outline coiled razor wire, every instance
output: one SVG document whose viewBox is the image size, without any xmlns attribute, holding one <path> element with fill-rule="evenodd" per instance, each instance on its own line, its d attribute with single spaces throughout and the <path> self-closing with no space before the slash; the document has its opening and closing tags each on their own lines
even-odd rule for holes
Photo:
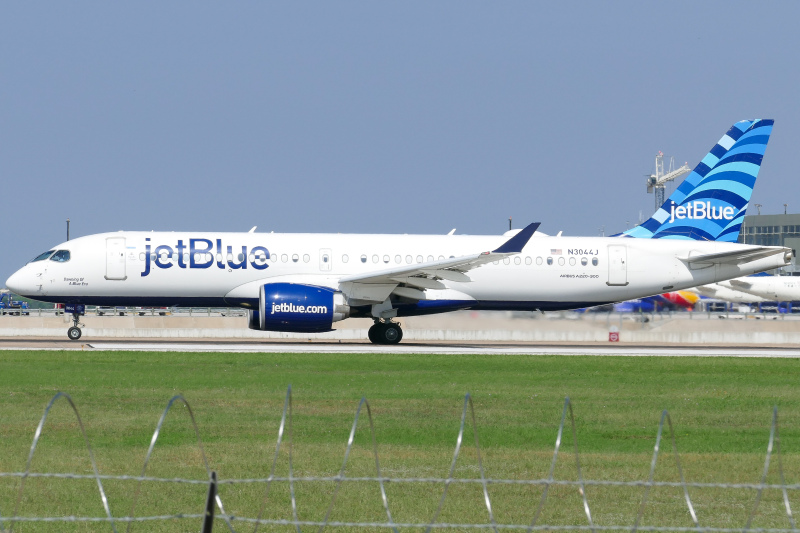
<svg viewBox="0 0 800 533">
<path fill-rule="evenodd" d="M 213 491 L 213 501 L 229 531 L 235 533 L 234 523 L 252 524 L 256 533 L 260 526 L 291 526 L 299 533 L 303 527 L 317 528 L 318 533 L 329 527 L 367 527 L 389 529 L 396 533 L 406 528 L 425 529 L 426 533 L 441 529 L 490 529 L 496 533 L 501 530 L 550 531 L 570 531 L 693 532 L 723 533 L 746 532 L 781 533 L 798 532 L 788 496 L 789 490 L 800 490 L 800 483 L 786 484 L 781 455 L 777 407 L 774 408 L 763 472 L 759 483 L 707 483 L 687 482 L 684 477 L 672 422 L 668 412 L 662 412 L 647 481 L 583 480 L 573 408 L 569 396 L 565 399 L 548 476 L 543 479 L 520 480 L 487 478 L 484 474 L 473 402 L 469 393 L 465 397 L 453 456 L 447 478 L 427 477 L 394 478 L 382 476 L 371 408 L 366 398 L 362 398 L 357 407 L 340 470 L 336 476 L 293 476 L 292 389 L 290 385 L 287 390 L 270 473 L 267 478 L 217 480 L 218 485 L 228 485 L 257 483 L 266 485 L 261 507 L 255 519 L 226 514 L 220 495 Z M 6 519 L 0 511 L 0 532 L 13 531 L 14 524 L 37 522 L 106 523 L 117 533 L 117 523 L 126 523 L 128 532 L 133 523 L 204 518 L 204 513 L 185 513 L 136 517 L 135 510 L 143 481 L 151 482 L 205 485 L 216 479 L 205 454 L 197 423 L 188 401 L 181 394 L 171 398 L 160 418 L 153 435 L 139 476 L 100 475 L 82 420 L 72 399 L 67 393 L 59 392 L 50 400 L 36 429 L 24 472 L 0 473 L 0 477 L 21 478 L 13 514 Z M 75 415 L 94 471 L 91 475 L 31 472 L 31 464 L 49 412 L 60 397 L 68 402 Z M 27 478 L 95 479 L 106 517 L 67 516 L 55 517 L 18 516 Z M 158 478 L 145 475 L 153 451 L 168 413 L 177 401 L 187 408 L 208 479 Z M 756 496 L 744 526 L 739 528 L 702 527 L 689 493 L 689 488 L 756 489 Z M 644 491 L 634 523 L 630 525 L 594 525 L 586 491 L 586 486 L 641 487 Z M 389 483 L 429 483 L 443 485 L 438 505 L 430 521 L 423 523 L 406 523 L 393 521 L 385 486 Z M 343 482 L 355 483 L 378 482 L 386 522 L 354 522 L 329 520 Z M 489 493 L 489 485 L 542 486 L 542 495 L 531 522 L 527 525 L 497 523 Z M 640 524 L 647 506 L 649 494 L 653 487 L 680 488 L 694 527 L 646 526 Z M 488 519 L 488 523 L 447 523 L 438 521 L 452 484 L 480 484 Z M 587 524 L 560 525 L 539 524 L 550 486 L 577 487 Z M 322 521 L 299 519 L 295 487 L 298 482 L 322 482 L 335 482 L 335 487 Z M 376 476 L 346 477 L 345 472 L 363 408 L 367 411 Z M 765 490 L 780 490 L 790 528 L 751 528 Z M 135 481 L 137 486 L 128 516 L 114 518 L 102 484 L 102 480 Z M 455 471 L 462 447 L 468 413 L 471 422 L 480 478 L 454 478 Z M 269 499 L 271 485 L 276 482 L 289 483 L 292 519 L 263 519 Z M 680 482 L 653 481 L 659 455 L 665 422 L 668 429 Z M 556 480 L 554 476 L 568 414 L 578 480 Z M 275 476 L 280 450 L 286 436 L 288 451 L 288 477 Z M 766 484 L 773 453 L 777 458 L 780 484 Z"/>
</svg>

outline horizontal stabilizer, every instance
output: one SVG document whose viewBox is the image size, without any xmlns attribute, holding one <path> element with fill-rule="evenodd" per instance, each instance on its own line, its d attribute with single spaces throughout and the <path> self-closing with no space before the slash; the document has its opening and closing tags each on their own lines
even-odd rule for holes
<svg viewBox="0 0 800 533">
<path fill-rule="evenodd" d="M 734 287 L 744 289 L 748 289 L 752 288 L 752 284 L 738 279 L 734 279 L 728 281 L 729 284 Z"/>
<path fill-rule="evenodd" d="M 742 265 L 760 259 L 780 254 L 789 254 L 787 262 L 791 261 L 791 249 L 782 247 L 754 246 L 743 250 L 739 250 L 709 254 L 695 255 L 680 258 L 681 261 L 689 263 L 728 264 L 735 265 Z"/>
</svg>

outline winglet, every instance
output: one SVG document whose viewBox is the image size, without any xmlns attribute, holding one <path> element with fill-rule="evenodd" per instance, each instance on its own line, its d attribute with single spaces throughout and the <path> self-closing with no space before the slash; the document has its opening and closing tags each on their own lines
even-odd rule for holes
<svg viewBox="0 0 800 533">
<path fill-rule="evenodd" d="M 539 221 L 530 224 L 516 234 L 498 248 L 492 251 L 492 253 L 520 253 L 540 225 Z"/>
</svg>

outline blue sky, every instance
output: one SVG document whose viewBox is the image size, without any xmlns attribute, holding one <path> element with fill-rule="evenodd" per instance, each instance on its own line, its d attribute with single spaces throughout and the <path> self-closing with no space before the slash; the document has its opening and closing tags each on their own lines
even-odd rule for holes
<svg viewBox="0 0 800 533">
<path fill-rule="evenodd" d="M 72 236 L 119 230 L 191 230 L 305 232 L 392 233 L 502 233 L 512 215 L 516 227 L 538 220 L 544 232 L 587 236 L 621 231 L 653 212 L 653 197 L 645 192 L 644 176 L 653 172 L 653 157 L 659 151 L 694 166 L 734 122 L 748 118 L 773 118 L 777 122 L 751 203 L 763 203 L 762 213 L 800 212 L 796 149 L 800 142 L 800 70 L 798 66 L 800 2 L 458 2 L 249 2 L 21 3 L 4 5 L 0 19 L 0 165 L 2 192 L 0 283 L 27 260 L 65 239 L 65 219 L 71 218 Z"/>
</svg>

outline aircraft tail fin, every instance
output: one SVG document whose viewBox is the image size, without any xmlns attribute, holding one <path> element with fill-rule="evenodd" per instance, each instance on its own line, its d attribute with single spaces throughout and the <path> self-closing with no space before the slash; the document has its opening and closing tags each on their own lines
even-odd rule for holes
<svg viewBox="0 0 800 533">
<path fill-rule="evenodd" d="M 651 218 L 640 225 L 624 232 L 619 236 L 642 238 L 664 238 L 737 242 L 745 214 L 775 120 L 756 119 L 739 122 L 733 125 Z"/>
</svg>

